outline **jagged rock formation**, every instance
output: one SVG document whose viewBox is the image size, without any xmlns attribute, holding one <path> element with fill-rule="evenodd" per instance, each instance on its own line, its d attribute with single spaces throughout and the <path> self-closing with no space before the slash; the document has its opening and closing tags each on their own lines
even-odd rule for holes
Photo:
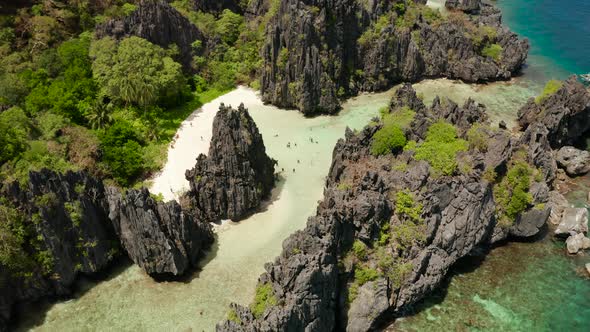
<svg viewBox="0 0 590 332">
<path fill-rule="evenodd" d="M 116 188 L 109 188 L 109 194 L 110 218 L 125 250 L 131 259 L 149 274 L 156 275 L 166 274 L 181 275 L 190 267 L 195 266 L 199 257 L 203 254 L 204 250 L 209 248 L 213 241 L 213 235 L 209 224 L 196 221 L 190 214 L 183 212 L 179 204 L 175 201 L 165 203 L 155 201 L 150 195 L 148 189 L 136 190 L 128 190 L 123 196 Z"/>
<path fill-rule="evenodd" d="M 437 98 L 431 107 L 425 107 L 409 84 L 398 89 L 390 105 L 392 117 L 407 108 L 415 112 L 403 129 L 407 138 L 423 144 L 430 126 L 442 120 L 455 124 L 460 137 L 466 137 L 467 129 L 476 125 L 486 146 L 474 146 L 456 155 L 457 161 L 469 163 L 469 168 L 459 166 L 452 174 L 445 176 L 436 175 L 436 169 L 424 160 L 418 160 L 413 149 L 377 157 L 370 152 L 373 138 L 382 127 L 382 123 L 369 125 L 357 134 L 347 129 L 345 139 L 339 141 L 335 148 L 323 200 L 319 205 L 316 216 L 310 218 L 305 229 L 290 236 L 283 244 L 283 252 L 258 280 L 260 284 L 271 288 L 274 298 L 261 314 L 237 305 L 232 306 L 236 319 L 218 324 L 217 331 L 327 331 L 339 330 L 360 331 L 372 330 L 391 320 L 435 289 L 458 259 L 510 237 L 527 237 L 537 235 L 549 216 L 549 208 L 542 206 L 550 197 L 550 188 L 546 183 L 529 177 L 531 201 L 510 222 L 504 215 L 504 208 L 496 199 L 506 175 L 517 164 L 532 170 L 532 157 L 519 152 L 525 148 L 506 131 L 491 129 L 486 125 L 485 107 L 470 100 L 462 108 L 444 98 Z M 491 170 L 497 170 L 497 179 L 490 178 Z"/>
<path fill-rule="evenodd" d="M 61 175 L 48 170 L 30 173 L 28 188 L 23 188 L 16 184 L 3 188 L 0 203 L 4 219 L 0 217 L 2 236 L 2 260 L 0 266 L 0 327 L 6 324 L 10 317 L 13 304 L 17 302 L 33 301 L 45 296 L 68 294 L 70 288 L 79 273 L 92 274 L 106 267 L 119 252 L 118 240 L 112 226 L 108 221 L 108 207 L 102 183 L 80 172 L 71 172 Z M 20 234 L 17 238 L 10 234 Z"/>
<path fill-rule="evenodd" d="M 564 81 L 560 88 L 555 92 L 540 99 L 531 98 L 518 112 L 518 122 L 524 131 L 534 124 L 542 125 L 548 132 L 547 138 L 552 149 L 558 149 L 566 145 L 570 145 L 574 144 L 590 130 L 590 92 L 573 76 Z"/>
<path fill-rule="evenodd" d="M 126 17 L 118 20 L 112 19 L 97 27 L 95 31 L 98 38 L 109 36 L 119 39 L 131 36 L 135 36 L 143 38 L 153 43 L 165 48 L 172 44 L 178 46 L 180 53 L 180 62 L 186 70 L 190 69 L 194 52 L 191 44 L 197 40 L 203 41 L 203 47 L 205 43 L 205 38 L 202 32 L 197 29 L 191 22 L 166 2 L 145 0 L 140 3 L 137 10 Z"/>
<path fill-rule="evenodd" d="M 122 243 L 130 258 L 150 274 L 168 274 L 179 275 L 195 264 L 197 258 L 214 240 L 208 223 L 200 223 L 181 209 L 176 202 L 163 203 L 154 201 L 147 190 L 130 190 L 125 197 L 115 188 L 105 188 L 102 182 L 82 172 L 69 172 L 61 174 L 45 169 L 38 172 L 30 172 L 27 189 L 15 183 L 0 189 L 0 331 L 4 329 L 11 316 L 14 304 L 36 300 L 42 297 L 69 294 L 70 288 L 79 274 L 93 274 L 107 267 L 120 252 L 120 243 Z"/>
<path fill-rule="evenodd" d="M 268 197 L 274 185 L 274 167 L 277 162 L 267 156 L 262 138 L 254 121 L 242 104 L 237 109 L 221 104 L 213 123 L 213 134 L 208 156 L 201 154 L 198 158 L 195 168 L 186 171 L 186 178 L 190 184 L 190 189 L 188 197 L 198 219 L 213 222 L 223 219 L 239 220 L 245 217 L 259 207 L 262 200 Z"/>
<path fill-rule="evenodd" d="M 404 0 L 384 1 L 337 0 L 326 2 L 315 0 L 310 1 L 288 0 L 282 1 L 267 30 L 266 42 L 262 50 L 264 64 L 261 75 L 261 90 L 263 100 L 281 107 L 297 108 L 307 115 L 336 112 L 339 108 L 339 98 L 363 91 L 375 91 L 382 90 L 402 81 L 416 81 L 425 77 L 447 77 L 473 82 L 508 79 L 524 64 L 528 50 L 528 43 L 500 25 L 501 20 L 498 11 L 487 5 L 481 5 L 480 16 L 471 17 L 461 12 L 444 19 L 422 5 L 427 1 L 415 1 L 412 5 Z"/>
<path fill-rule="evenodd" d="M 445 2 L 445 6 L 447 9 L 454 10 L 458 10 L 469 13 L 478 13 L 482 5 L 481 0 L 446 0 Z"/>
</svg>

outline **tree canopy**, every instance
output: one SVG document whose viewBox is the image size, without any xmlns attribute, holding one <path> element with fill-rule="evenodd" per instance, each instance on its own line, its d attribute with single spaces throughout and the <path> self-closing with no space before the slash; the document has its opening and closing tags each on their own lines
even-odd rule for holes
<svg viewBox="0 0 590 332">
<path fill-rule="evenodd" d="M 180 93 L 184 85 L 184 81 L 180 65 L 171 58 L 166 50 L 141 38 L 133 36 L 123 39 L 118 43 L 109 36 L 93 43 L 90 49 L 90 54 L 94 61 L 92 65 L 93 76 L 104 93 L 113 99 L 118 100 L 126 104 L 135 104 L 143 107 L 153 105 L 163 96 L 170 96 Z"/>
</svg>

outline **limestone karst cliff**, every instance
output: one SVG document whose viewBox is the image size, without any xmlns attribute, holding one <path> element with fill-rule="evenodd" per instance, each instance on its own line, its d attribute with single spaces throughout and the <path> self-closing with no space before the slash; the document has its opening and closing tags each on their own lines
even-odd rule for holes
<svg viewBox="0 0 590 332">
<path fill-rule="evenodd" d="M 102 182 L 82 172 L 67 172 L 63 174 L 44 169 L 38 172 L 30 172 L 27 187 L 14 183 L 0 189 L 0 235 L 2 239 L 0 246 L 0 331 L 5 327 L 11 316 L 13 307 L 16 303 L 34 301 L 43 297 L 68 294 L 78 275 L 83 274 L 92 275 L 109 266 L 117 256 L 126 255 L 150 275 L 180 275 L 196 264 L 197 260 L 214 240 L 209 224 L 196 220 L 175 202 L 157 202 L 146 189 L 138 191 L 131 189 L 122 194 L 119 188 L 105 188 Z"/>
<path fill-rule="evenodd" d="M 267 265 L 258 287 L 267 290 L 265 302 L 258 302 L 249 308 L 233 305 L 232 319 L 219 324 L 217 331 L 330 331 L 334 330 L 363 331 L 373 330 L 402 313 L 407 308 L 426 296 L 438 286 L 457 260 L 476 251 L 485 253 L 492 244 L 512 238 L 526 238 L 539 234 L 549 216 L 550 209 L 542 204 L 548 201 L 552 183 L 543 178 L 544 170 L 535 168 L 531 147 L 511 136 L 509 131 L 489 127 L 484 106 L 470 99 L 461 107 L 446 98 L 436 98 L 430 108 L 424 105 L 409 84 L 398 89 L 383 119 L 372 123 L 359 132 L 346 131 L 346 138 L 337 142 L 323 200 L 314 217 L 310 218 L 305 229 L 292 235 L 284 242 L 282 254 L 272 263 Z M 408 141 L 403 150 L 397 148 L 376 157 L 373 145 L 382 130 L 390 130 L 392 125 L 400 127 Z"/>
<path fill-rule="evenodd" d="M 380 91 L 402 81 L 416 81 L 423 78 L 442 77 L 460 79 L 466 82 L 479 82 L 508 79 L 518 71 L 525 61 L 528 51 L 528 42 L 520 39 L 513 33 L 500 25 L 501 19 L 500 12 L 488 5 L 475 1 L 478 7 L 477 15 L 468 15 L 460 11 L 442 16 L 423 4 L 427 1 L 369 1 L 347 0 L 317 1 L 286 0 L 279 3 L 266 31 L 266 40 L 261 52 L 264 62 L 261 74 L 261 90 L 264 101 L 286 108 L 297 108 L 307 115 L 336 112 L 339 108 L 339 98 L 356 94 L 361 91 Z"/>
<path fill-rule="evenodd" d="M 190 190 L 187 195 L 192 208 L 198 219 L 212 222 L 216 222 L 222 219 L 240 220 L 253 212 L 259 207 L 262 200 L 268 197 L 274 185 L 274 167 L 276 162 L 267 156 L 263 140 L 254 121 L 242 104 L 236 109 L 222 104 L 214 120 L 213 127 L 213 134 L 208 155 L 200 155 L 194 168 L 186 171 L 186 178 L 190 184 Z"/>
</svg>

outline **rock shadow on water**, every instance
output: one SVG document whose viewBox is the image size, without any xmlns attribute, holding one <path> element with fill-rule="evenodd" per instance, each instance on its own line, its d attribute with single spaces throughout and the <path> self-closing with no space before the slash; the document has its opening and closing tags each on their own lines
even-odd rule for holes
<svg viewBox="0 0 590 332">
<path fill-rule="evenodd" d="M 114 260 L 112 264 L 101 271 L 95 272 L 91 275 L 80 274 L 78 279 L 72 287 L 72 292 L 70 295 L 58 296 L 54 296 L 27 303 L 22 303 L 15 308 L 15 313 L 11 319 L 11 326 L 9 326 L 9 331 L 29 331 L 42 325 L 46 321 L 47 314 L 54 305 L 68 301 L 76 300 L 82 298 L 87 292 L 100 283 L 107 282 L 117 278 L 121 274 L 123 273 L 134 264 L 127 256 L 123 255 Z"/>
<path fill-rule="evenodd" d="M 216 232 L 214 235 L 214 241 L 211 247 L 199 261 L 198 267 L 193 268 L 183 275 L 177 276 L 170 274 L 164 274 L 152 276 L 152 279 L 157 282 L 178 282 L 188 284 L 200 277 L 200 274 L 206 266 L 208 264 L 214 260 L 218 253 L 220 245 L 219 242 L 219 236 Z M 257 214 L 267 212 L 270 206 L 275 202 L 280 199 L 280 195 L 284 187 L 286 180 L 282 175 L 278 174 L 276 178 L 275 186 L 266 200 L 262 201 L 260 207 L 249 214 L 243 219 L 237 222 L 232 223 L 237 224 L 248 222 L 251 217 Z M 221 225 L 219 221 L 216 225 Z"/>
<path fill-rule="evenodd" d="M 259 207 L 248 212 L 244 217 L 239 220 L 230 222 L 234 224 L 238 224 L 248 222 L 251 217 L 255 215 L 267 212 L 270 206 L 280 199 L 281 194 L 286 182 L 286 178 L 279 173 L 275 173 L 275 184 L 269 195 L 263 200 L 261 202 Z M 224 223 L 221 220 L 216 222 L 212 223 L 212 225 L 220 226 Z"/>
</svg>

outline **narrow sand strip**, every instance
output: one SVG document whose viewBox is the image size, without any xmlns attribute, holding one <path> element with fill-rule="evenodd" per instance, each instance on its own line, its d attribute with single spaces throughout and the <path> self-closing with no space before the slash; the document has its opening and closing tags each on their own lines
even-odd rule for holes
<svg viewBox="0 0 590 332">
<path fill-rule="evenodd" d="M 212 126 L 214 118 L 219 108 L 220 103 L 236 107 L 243 102 L 251 105 L 253 104 L 262 103 L 254 90 L 241 86 L 236 89 L 211 101 L 192 113 L 181 125 L 177 132 L 175 141 L 169 146 L 167 161 L 163 169 L 151 179 L 152 183 L 150 190 L 153 194 L 162 194 L 166 202 L 173 199 L 178 199 L 181 194 L 189 189 L 189 185 L 185 178 L 185 171 L 194 167 L 197 158 L 201 153 L 207 155 L 212 135 Z"/>
</svg>

